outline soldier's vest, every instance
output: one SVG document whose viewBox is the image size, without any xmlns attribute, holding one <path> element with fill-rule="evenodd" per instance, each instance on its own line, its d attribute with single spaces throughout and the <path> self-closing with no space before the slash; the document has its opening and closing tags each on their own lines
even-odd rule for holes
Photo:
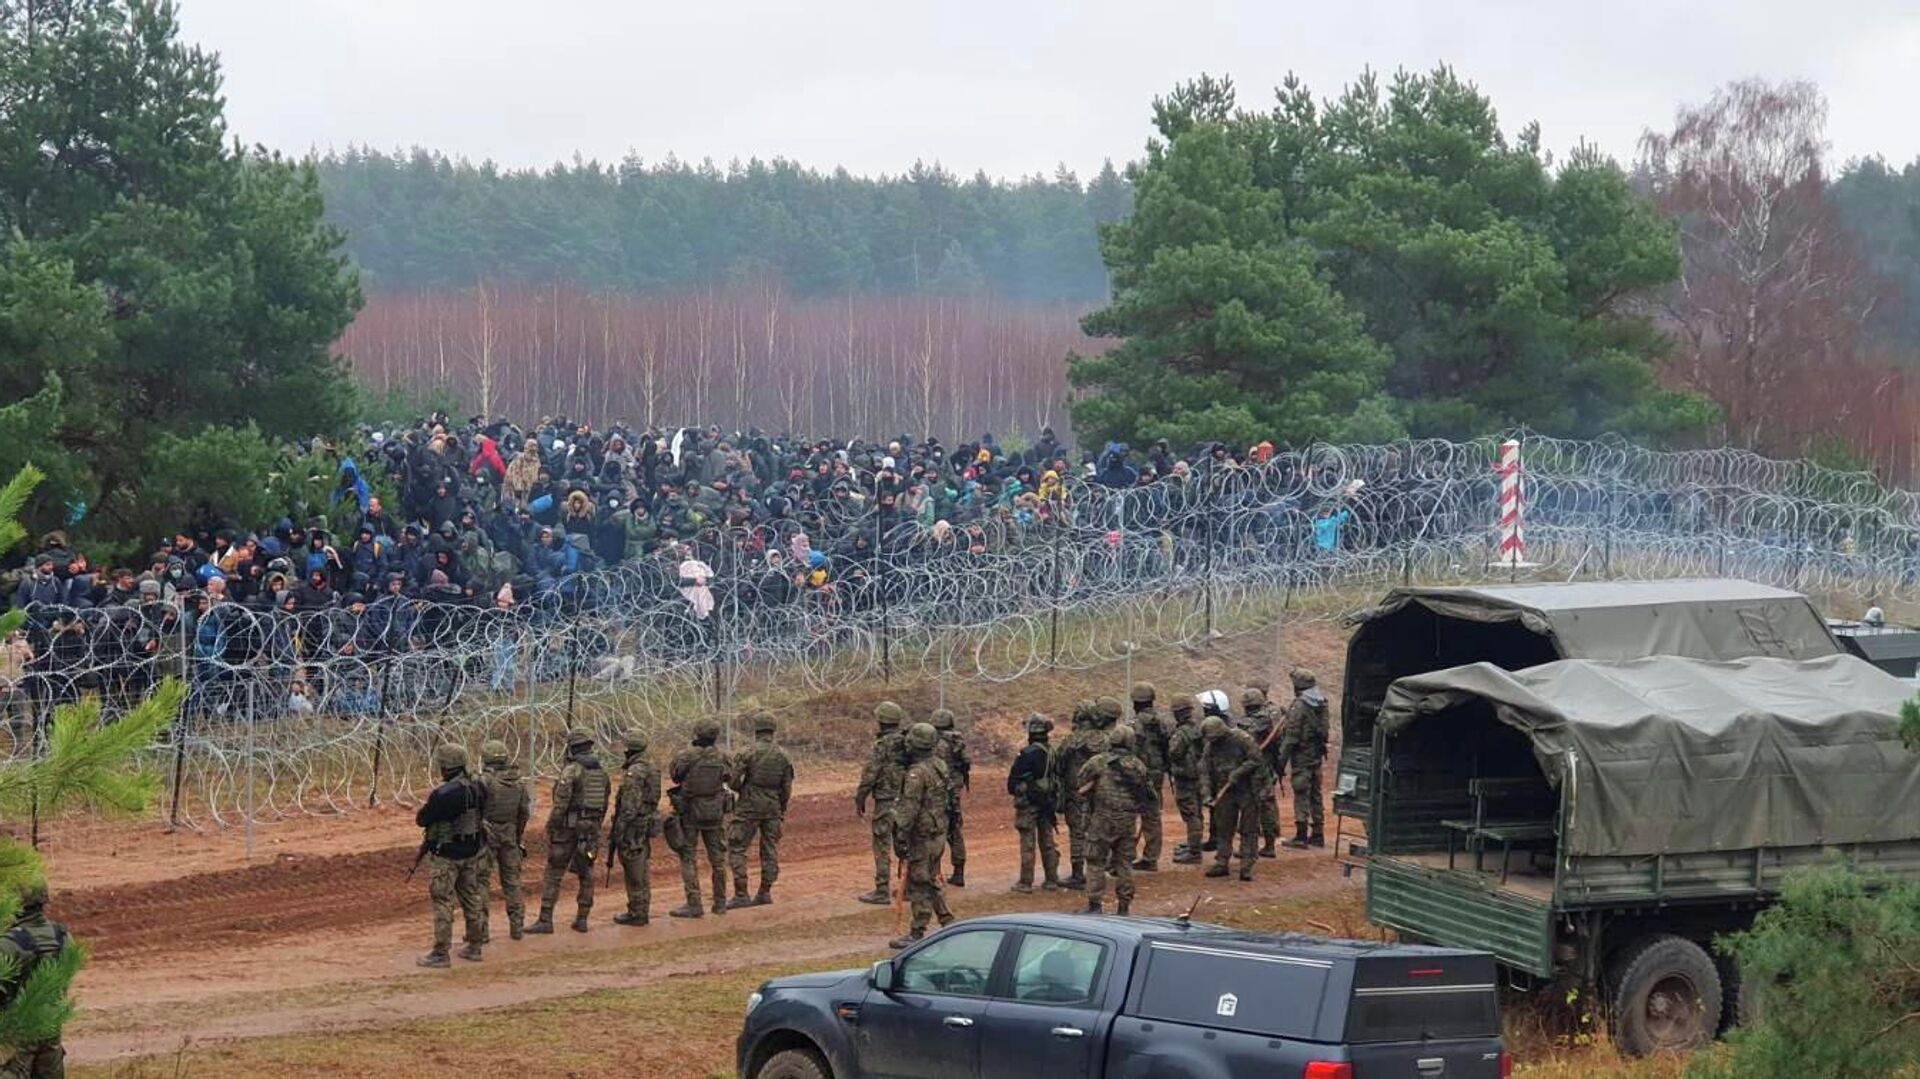
<svg viewBox="0 0 1920 1079">
<path fill-rule="evenodd" d="M 57 923 L 40 918 L 33 924 L 15 924 L 4 933 L 7 944 L 20 958 L 19 964 L 4 984 L 0 984 L 0 1004 L 11 1003 L 19 988 L 41 961 L 60 952 L 69 940 L 67 930 Z"/>
<path fill-rule="evenodd" d="M 688 818 L 698 825 L 719 824 L 725 817 L 725 806 L 721 797 L 726 779 L 726 763 L 722 754 L 711 746 L 694 748 L 694 755 L 681 782 L 682 800 Z"/>
<path fill-rule="evenodd" d="M 576 762 L 580 769 L 575 778 L 569 809 L 570 824 L 577 826 L 595 826 L 602 820 L 609 801 L 611 778 L 596 758 L 586 758 Z"/>
<path fill-rule="evenodd" d="M 518 822 L 522 782 L 516 768 L 485 772 L 480 782 L 486 787 L 488 795 L 483 819 L 490 830 L 509 837 Z"/>
<path fill-rule="evenodd" d="M 786 773 L 782 756 L 769 747 L 758 747 L 751 752 L 746 778 L 751 786 L 777 793 L 784 784 Z"/>
<path fill-rule="evenodd" d="M 913 820 L 906 822 L 911 839 L 922 842 L 946 839 L 948 792 L 951 780 L 946 764 L 936 756 L 927 756 L 909 767 L 909 771 L 921 769 L 926 785 L 926 800 L 920 805 L 918 814 Z"/>
<path fill-rule="evenodd" d="M 473 778 L 464 776 L 450 782 L 458 786 L 464 805 L 461 813 L 452 820 L 437 821 L 426 828 L 426 837 L 431 849 L 436 849 L 452 840 L 479 836 L 481 829 L 481 814 L 480 805 L 482 798 Z"/>
<path fill-rule="evenodd" d="M 904 746 L 904 737 L 897 732 L 890 732 L 879 739 L 876 749 L 883 763 L 877 771 L 872 793 L 876 802 L 885 803 L 895 800 L 900 793 L 906 769 L 900 760 Z"/>
<path fill-rule="evenodd" d="M 1132 766 L 1145 767 L 1119 752 L 1110 752 L 1093 758 L 1088 765 L 1098 770 L 1099 781 L 1092 795 L 1095 811 L 1105 814 L 1129 815 L 1136 811 L 1139 798 L 1140 775 Z"/>
</svg>

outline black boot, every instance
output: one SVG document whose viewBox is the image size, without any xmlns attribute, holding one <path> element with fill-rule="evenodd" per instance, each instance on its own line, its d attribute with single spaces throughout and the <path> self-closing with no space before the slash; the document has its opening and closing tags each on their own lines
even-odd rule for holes
<svg viewBox="0 0 1920 1079">
<path fill-rule="evenodd" d="M 483 952 L 482 945 L 476 942 L 468 942 L 458 954 L 461 959 L 476 962 L 482 960 Z"/>
<path fill-rule="evenodd" d="M 1205 871 L 1204 876 L 1211 878 L 1222 878 L 1229 875 L 1229 870 L 1226 863 L 1216 862 Z"/>
<path fill-rule="evenodd" d="M 538 918 L 533 924 L 526 926 L 524 932 L 528 934 L 549 935 L 555 931 L 552 923 L 553 907 L 543 905 L 540 910 Z"/>
<path fill-rule="evenodd" d="M 1324 848 L 1326 843 L 1323 826 L 1314 826 L 1311 831 L 1308 841 L 1309 846 L 1316 848 Z"/>
<path fill-rule="evenodd" d="M 726 909 L 739 909 L 754 906 L 754 901 L 742 889 L 724 904 Z"/>
<path fill-rule="evenodd" d="M 1132 864 L 1132 868 L 1136 871 L 1143 872 L 1157 872 L 1157 861 L 1145 858 L 1136 859 Z"/>
<path fill-rule="evenodd" d="M 638 915 L 622 912 L 614 916 L 613 921 L 616 925 L 631 927 L 646 927 L 649 923 L 649 917 L 645 914 Z"/>
<path fill-rule="evenodd" d="M 965 878 L 963 866 L 956 864 L 953 871 L 947 878 L 947 882 L 950 886 L 964 888 L 965 886 Z"/>
<path fill-rule="evenodd" d="M 1213 839 L 1207 839 L 1202 844 L 1200 849 L 1204 852 L 1213 852 L 1217 850 L 1217 842 Z"/>
<path fill-rule="evenodd" d="M 446 968 L 452 965 L 447 952 L 434 950 L 416 960 L 416 964 L 421 967 L 432 968 Z"/>
<path fill-rule="evenodd" d="M 763 884 L 756 894 L 752 901 L 751 905 L 758 906 L 771 905 L 773 901 L 771 897 L 771 886 Z"/>
<path fill-rule="evenodd" d="M 1275 846 L 1275 839 L 1272 837 L 1267 837 L 1264 841 L 1258 852 L 1258 856 L 1264 858 L 1273 858 L 1277 857 L 1277 852 Z"/>
<path fill-rule="evenodd" d="M 1103 913 L 1103 902 L 1099 899 L 1089 899 L 1082 913 L 1095 914 Z"/>
<path fill-rule="evenodd" d="M 669 913 L 669 917 L 682 918 L 702 918 L 705 912 L 697 896 L 691 896 L 685 904 L 680 907 L 672 909 Z"/>
<path fill-rule="evenodd" d="M 571 925 L 572 930 L 578 933 L 584 933 L 588 932 L 590 927 L 587 909 L 582 909 L 578 913 Z"/>
<path fill-rule="evenodd" d="M 509 931 L 511 940 L 522 940 L 525 931 L 523 921 L 523 916 L 515 916 L 509 918 Z"/>
<path fill-rule="evenodd" d="M 1309 846 L 1308 829 L 1306 824 L 1296 824 L 1296 830 L 1294 836 L 1284 841 L 1283 845 L 1291 849 L 1304 849 Z"/>
<path fill-rule="evenodd" d="M 1130 899 L 1123 898 L 1118 900 L 1116 910 L 1116 914 L 1120 916 L 1126 916 L 1130 914 Z"/>
<path fill-rule="evenodd" d="M 873 890 L 856 897 L 857 901 L 865 904 L 886 906 L 892 902 L 891 896 L 885 888 L 877 887 Z"/>
</svg>

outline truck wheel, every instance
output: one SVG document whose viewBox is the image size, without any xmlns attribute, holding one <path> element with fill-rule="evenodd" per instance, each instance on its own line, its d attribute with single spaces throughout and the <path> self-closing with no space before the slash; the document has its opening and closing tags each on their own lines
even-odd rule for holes
<svg viewBox="0 0 1920 1079">
<path fill-rule="evenodd" d="M 756 1071 L 754 1079 L 832 1079 L 832 1072 L 828 1065 L 817 1053 L 809 1049 L 787 1049 L 773 1055 Z"/>
<path fill-rule="evenodd" d="M 1719 1034 L 1723 1035 L 1735 1027 L 1747 1027 L 1755 1024 L 1760 1016 L 1757 986 L 1744 977 L 1737 960 L 1729 956 L 1715 955 L 1715 961 L 1723 986 L 1723 1003 Z"/>
<path fill-rule="evenodd" d="M 1653 934 L 1635 942 L 1616 957 L 1609 967 L 1610 1013 L 1614 1039 L 1622 1052 L 1639 1057 L 1657 1052 L 1693 1050 L 1709 1043 L 1719 1030 L 1723 1004 L 1723 986 L 1714 961 L 1698 944 L 1672 934 Z"/>
</svg>

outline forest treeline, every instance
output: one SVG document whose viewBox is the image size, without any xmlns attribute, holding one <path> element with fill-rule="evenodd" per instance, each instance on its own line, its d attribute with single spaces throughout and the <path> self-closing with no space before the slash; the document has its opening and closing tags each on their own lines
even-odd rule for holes
<svg viewBox="0 0 1920 1079">
<path fill-rule="evenodd" d="M 399 154 L 356 148 L 320 158 L 318 172 L 330 219 L 346 233 L 350 252 L 370 292 L 470 288 L 483 278 L 500 284 L 563 282 L 588 288 L 661 293 L 727 285 L 770 275 L 801 297 L 865 292 L 995 296 L 1019 300 L 1098 302 L 1107 294 L 1107 278 L 1097 247 L 1097 225 L 1123 218 L 1132 204 L 1127 180 L 1110 162 L 1086 182 L 1063 167 L 1049 177 L 962 179 L 939 164 L 916 163 L 901 176 L 857 177 L 842 169 L 823 172 L 783 159 L 717 165 L 676 160 L 562 163 L 545 170 L 506 170 L 421 149 Z"/>
</svg>

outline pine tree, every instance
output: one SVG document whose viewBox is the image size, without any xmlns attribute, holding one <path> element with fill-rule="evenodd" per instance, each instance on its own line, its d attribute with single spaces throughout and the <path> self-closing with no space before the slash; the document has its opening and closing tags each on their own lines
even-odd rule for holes
<svg viewBox="0 0 1920 1079">
<path fill-rule="evenodd" d="M 147 807 L 157 786 L 157 777 L 131 763 L 160 736 L 177 714 L 185 692 L 179 683 L 169 679 L 138 705 L 109 724 L 103 724 L 97 697 L 56 708 L 50 722 L 45 753 L 33 758 L 0 763 L 0 816 L 24 816 L 31 808 L 46 816 L 74 807 L 113 813 L 136 813 Z M 24 1046 L 55 1039 L 74 1008 L 67 991 L 86 958 L 85 946 L 72 942 L 59 956 L 40 963 L 0 1013 L 0 1046 Z M 44 876 L 38 853 L 16 840 L 0 838 L 0 926 L 11 924 L 19 912 L 22 892 Z M 0 492 L 0 555 L 14 547 L 27 534 L 16 518 L 43 474 L 28 464 Z M 0 640 L 20 628 L 26 612 L 16 610 L 0 615 Z M 0 956 L 0 984 L 10 981 L 17 972 L 14 961 Z"/>
</svg>

